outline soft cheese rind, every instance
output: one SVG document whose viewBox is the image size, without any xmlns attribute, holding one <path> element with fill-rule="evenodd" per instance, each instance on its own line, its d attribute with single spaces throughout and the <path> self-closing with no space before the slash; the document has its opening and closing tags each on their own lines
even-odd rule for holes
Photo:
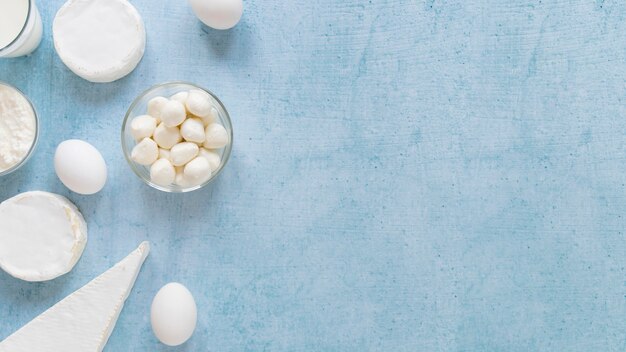
<svg viewBox="0 0 626 352">
<path fill-rule="evenodd" d="M 62 196 L 46 192 L 34 191 L 20 194 L 0 203 L 0 268 L 16 278 L 28 281 L 44 281 L 53 279 L 70 271 L 76 264 L 83 252 L 87 241 L 87 226 L 81 213 L 69 200 Z"/>
<path fill-rule="evenodd" d="M 133 71 L 143 56 L 145 50 L 146 34 L 143 21 L 137 10 L 127 0 L 69 0 L 60 8 L 55 17 L 53 25 L 54 46 L 59 56 L 66 66 L 80 77 L 92 82 L 111 82 L 121 78 Z"/>
</svg>

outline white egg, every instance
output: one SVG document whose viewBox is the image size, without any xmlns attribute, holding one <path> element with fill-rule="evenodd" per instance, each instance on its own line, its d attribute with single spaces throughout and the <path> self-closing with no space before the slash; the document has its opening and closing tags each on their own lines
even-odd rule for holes
<svg viewBox="0 0 626 352">
<path fill-rule="evenodd" d="M 243 0 L 189 0 L 192 9 L 198 18 L 206 25 L 215 29 L 223 30 L 232 28 L 240 21 L 243 11 Z"/>
<path fill-rule="evenodd" d="M 186 287 L 179 283 L 167 283 L 158 291 L 153 300 L 151 308 L 151 323 L 154 334 L 161 342 L 169 346 L 177 346 L 186 342 L 192 335 L 195 329 L 197 320 L 197 309 L 195 301 L 191 293 Z"/>
<path fill-rule="evenodd" d="M 77 193 L 88 195 L 96 193 L 104 187 L 107 179 L 107 166 L 100 152 L 92 145 L 83 140 L 66 140 L 58 145 L 54 157 L 54 165 L 56 174 L 64 185 L 69 189 Z"/>
</svg>

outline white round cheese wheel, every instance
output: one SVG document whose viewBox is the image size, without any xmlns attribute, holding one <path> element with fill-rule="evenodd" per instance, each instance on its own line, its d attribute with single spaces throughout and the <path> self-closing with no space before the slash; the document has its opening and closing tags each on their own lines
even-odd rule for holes
<svg viewBox="0 0 626 352">
<path fill-rule="evenodd" d="M 0 203 L 0 268 L 14 277 L 27 281 L 44 281 L 53 279 L 70 271 L 75 265 L 82 254 L 87 240 L 87 228 L 83 217 L 77 208 L 67 199 L 59 195 L 38 191 L 33 191 L 20 194 Z"/>
<path fill-rule="evenodd" d="M 66 66 L 80 77 L 92 82 L 112 82 L 125 76 L 134 70 L 144 54 L 146 39 L 146 34 L 143 21 L 136 9 L 127 0 L 69 0 L 58 10 L 53 23 L 53 35 L 55 48 L 59 56 Z"/>
</svg>

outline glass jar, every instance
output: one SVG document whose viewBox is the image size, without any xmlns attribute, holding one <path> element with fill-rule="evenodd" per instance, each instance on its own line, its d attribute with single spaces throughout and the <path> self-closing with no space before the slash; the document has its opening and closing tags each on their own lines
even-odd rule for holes
<svg viewBox="0 0 626 352">
<path fill-rule="evenodd" d="M 33 52 L 40 44 L 42 37 L 43 28 L 40 15 L 34 0 L 0 0 L 0 58 L 9 58 L 27 55 Z"/>
</svg>

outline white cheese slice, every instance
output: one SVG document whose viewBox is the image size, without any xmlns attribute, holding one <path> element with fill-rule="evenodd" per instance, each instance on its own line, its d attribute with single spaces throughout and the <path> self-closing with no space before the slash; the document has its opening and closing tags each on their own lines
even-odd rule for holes
<svg viewBox="0 0 626 352">
<path fill-rule="evenodd" d="M 79 76 L 91 82 L 110 82 L 121 78 L 132 72 L 140 61 L 145 51 L 146 35 L 143 21 L 137 10 L 127 0 L 69 0 L 58 10 L 53 23 L 53 36 L 55 48 L 60 58 L 69 69 Z"/>
<path fill-rule="evenodd" d="M 83 252 L 87 239 L 87 226 L 79 210 L 68 200 L 62 196 L 46 192 L 34 191 L 20 194 L 0 203 L 0 268 L 14 277 L 28 281 L 43 281 L 53 279 L 70 271 L 76 264 Z"/>
<path fill-rule="evenodd" d="M 117 264 L 34 319 L 0 343 L 0 352 L 101 352 L 111 334 L 126 300 L 130 293 L 143 263 L 149 252 L 149 242 L 143 242 L 138 248 Z"/>
</svg>

